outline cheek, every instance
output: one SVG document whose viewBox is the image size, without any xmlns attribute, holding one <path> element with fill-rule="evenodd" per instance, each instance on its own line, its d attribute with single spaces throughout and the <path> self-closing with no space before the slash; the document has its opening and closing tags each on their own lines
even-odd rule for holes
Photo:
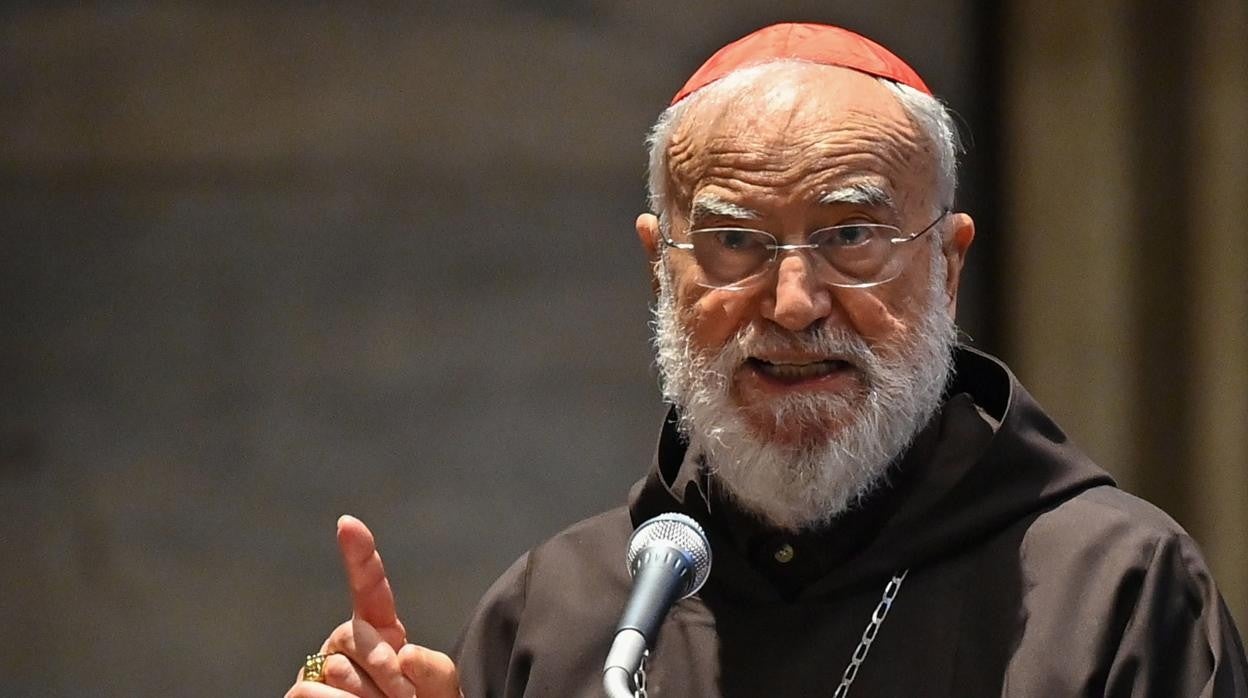
<svg viewBox="0 0 1248 698">
<path fill-rule="evenodd" d="M 895 292 L 886 294 L 874 293 L 870 290 L 833 288 L 832 292 L 842 312 L 833 314 L 827 321 L 836 324 L 839 315 L 845 325 L 873 345 L 882 346 L 889 345 L 908 332 L 912 324 L 911 319 L 918 316 L 921 299 L 913 294 Z M 691 338 L 698 349 L 717 349 L 758 317 L 758 294 L 741 291 L 709 290 L 698 288 L 698 295 L 683 306 L 688 307 L 685 318 Z"/>
<path fill-rule="evenodd" d="M 872 289 L 833 289 L 851 328 L 873 346 L 882 347 L 894 346 L 904 337 L 909 334 L 923 312 L 924 299 L 921 286 L 910 283 L 903 277 L 883 286 Z"/>
<path fill-rule="evenodd" d="M 874 346 L 886 347 L 894 345 L 907 336 L 922 314 L 926 301 L 926 276 L 911 273 L 904 275 L 885 285 L 868 289 L 829 288 L 834 300 L 830 316 L 823 321 L 848 328 Z M 694 346 L 699 349 L 718 349 L 745 327 L 761 317 L 761 301 L 767 292 L 764 288 L 730 291 L 707 289 L 686 278 L 680 285 L 677 302 Z"/>
<path fill-rule="evenodd" d="M 836 289 L 835 295 L 844 311 L 850 327 L 872 345 L 886 344 L 904 330 L 904 325 L 896 309 L 892 307 L 882 298 L 865 289 Z"/>
<path fill-rule="evenodd" d="M 700 295 L 692 299 L 688 307 L 687 325 L 691 339 L 698 349 L 717 349 L 721 347 L 750 322 L 754 315 L 754 310 L 757 306 L 755 294 L 744 291 L 734 291 L 714 290 L 698 288 Z"/>
</svg>

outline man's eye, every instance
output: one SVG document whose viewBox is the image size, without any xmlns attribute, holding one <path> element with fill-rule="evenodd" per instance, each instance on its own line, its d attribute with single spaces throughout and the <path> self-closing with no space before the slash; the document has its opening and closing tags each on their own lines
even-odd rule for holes
<svg viewBox="0 0 1248 698">
<path fill-rule="evenodd" d="M 824 239 L 823 244 L 829 244 L 836 247 L 852 247 L 870 242 L 874 234 L 874 229 L 867 225 L 845 225 L 828 230 L 828 234 Z"/>
<path fill-rule="evenodd" d="M 728 250 L 737 251 L 742 251 L 750 249 L 756 246 L 758 242 L 755 235 L 748 231 L 742 230 L 729 230 L 717 230 L 714 235 L 715 242 L 721 247 Z"/>
</svg>

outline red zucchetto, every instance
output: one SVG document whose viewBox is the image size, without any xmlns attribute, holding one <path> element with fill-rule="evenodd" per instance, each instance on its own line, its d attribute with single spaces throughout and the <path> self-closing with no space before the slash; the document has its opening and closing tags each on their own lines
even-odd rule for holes
<svg viewBox="0 0 1248 698">
<path fill-rule="evenodd" d="M 931 91 L 916 72 L 900 58 L 881 45 L 856 33 L 835 26 L 807 23 L 783 23 L 765 27 L 721 48 L 694 73 L 672 100 L 673 105 L 695 91 L 739 69 L 772 60 L 791 59 L 843 67 L 904 84 L 929 95 Z"/>
</svg>

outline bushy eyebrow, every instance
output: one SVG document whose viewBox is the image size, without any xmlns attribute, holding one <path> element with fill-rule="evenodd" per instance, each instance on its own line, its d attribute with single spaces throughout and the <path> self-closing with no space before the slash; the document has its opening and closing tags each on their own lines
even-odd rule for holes
<svg viewBox="0 0 1248 698">
<path fill-rule="evenodd" d="M 895 204 L 889 193 L 877 185 L 865 182 L 851 184 L 823 193 L 818 200 L 821 205 L 841 205 L 848 204 L 895 210 Z"/>
<path fill-rule="evenodd" d="M 741 220 L 760 220 L 763 216 L 756 211 L 710 194 L 703 194 L 695 197 L 691 207 L 690 222 L 695 222 L 708 217 L 717 217 Z"/>
</svg>

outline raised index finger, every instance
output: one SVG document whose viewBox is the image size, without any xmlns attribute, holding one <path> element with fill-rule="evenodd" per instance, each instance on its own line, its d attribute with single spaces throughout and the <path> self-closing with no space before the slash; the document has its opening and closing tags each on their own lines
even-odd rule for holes
<svg viewBox="0 0 1248 698">
<path fill-rule="evenodd" d="M 396 651 L 406 643 L 406 632 L 397 615 L 393 594 L 372 534 L 360 520 L 348 515 L 344 515 L 339 518 L 337 526 L 337 539 L 351 592 L 354 616 L 371 624 Z"/>
</svg>

